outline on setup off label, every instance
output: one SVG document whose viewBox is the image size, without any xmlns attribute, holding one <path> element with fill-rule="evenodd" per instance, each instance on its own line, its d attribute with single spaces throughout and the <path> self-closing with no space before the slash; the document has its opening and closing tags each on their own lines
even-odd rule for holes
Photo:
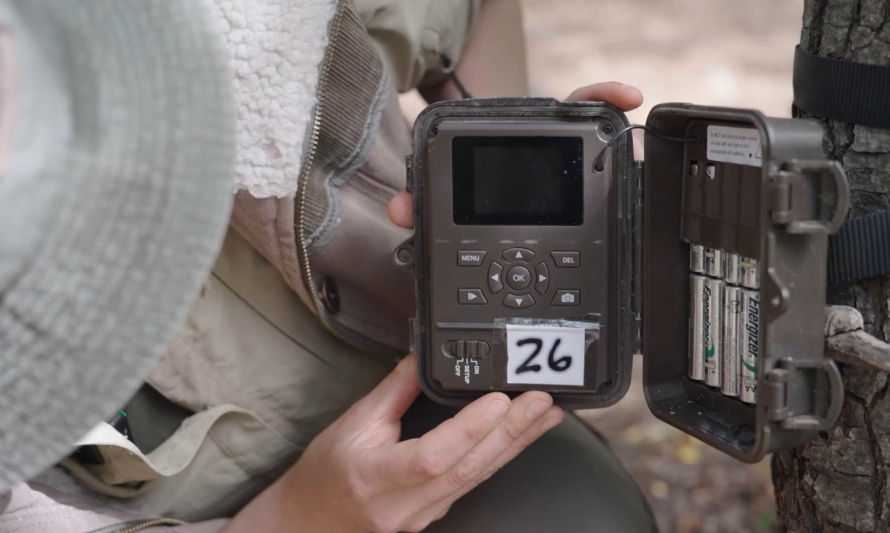
<svg viewBox="0 0 890 533">
<path fill-rule="evenodd" d="M 739 164 L 758 167 L 762 166 L 762 149 L 759 131 L 752 128 L 741 128 L 721 126 L 707 126 L 707 159 L 711 161 Z"/>
</svg>

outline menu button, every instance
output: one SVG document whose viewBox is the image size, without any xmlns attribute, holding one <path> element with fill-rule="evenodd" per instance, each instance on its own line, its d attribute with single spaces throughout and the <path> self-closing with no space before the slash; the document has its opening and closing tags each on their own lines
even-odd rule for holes
<svg viewBox="0 0 890 533">
<path fill-rule="evenodd" d="M 480 266 L 486 254 L 486 251 L 482 250 L 462 250 L 458 252 L 458 259 L 457 261 L 459 266 Z"/>
</svg>

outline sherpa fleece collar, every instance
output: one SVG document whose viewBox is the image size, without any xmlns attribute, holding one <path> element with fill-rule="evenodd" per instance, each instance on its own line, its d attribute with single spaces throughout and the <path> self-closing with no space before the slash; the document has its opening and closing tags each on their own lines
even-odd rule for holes
<svg viewBox="0 0 890 533">
<path fill-rule="evenodd" d="M 206 0 L 226 39 L 233 71 L 238 123 L 238 155 L 236 169 L 236 188 L 246 190 L 256 197 L 287 197 L 296 193 L 305 143 L 312 120 L 322 63 L 329 37 L 329 27 L 337 7 L 337 0 Z"/>
</svg>

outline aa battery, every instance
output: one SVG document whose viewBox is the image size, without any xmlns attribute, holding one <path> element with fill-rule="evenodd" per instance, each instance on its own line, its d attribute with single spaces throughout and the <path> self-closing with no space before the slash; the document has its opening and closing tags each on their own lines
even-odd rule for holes
<svg viewBox="0 0 890 533">
<path fill-rule="evenodd" d="M 757 291 L 742 289 L 741 294 L 741 309 L 739 327 L 739 343 L 741 354 L 740 389 L 739 398 L 746 403 L 756 403 L 757 398 L 758 370 L 760 351 L 759 347 L 760 333 L 760 318 L 759 295 Z"/>
<path fill-rule="evenodd" d="M 740 261 L 740 256 L 735 253 L 726 252 L 724 255 L 724 279 L 727 284 L 735 285 L 739 285 L 741 280 Z"/>
<path fill-rule="evenodd" d="M 701 274 L 705 274 L 705 260 L 704 256 L 705 250 L 703 245 L 697 244 L 690 244 L 690 270 L 695 273 Z"/>
<path fill-rule="evenodd" d="M 721 318 L 721 307 L 723 282 L 698 275 L 692 274 L 690 280 L 690 300 L 691 306 L 690 329 L 689 377 L 694 380 L 704 381 L 709 385 L 720 387 L 721 381 L 721 354 L 722 349 L 721 336 L 722 331 Z"/>
<path fill-rule="evenodd" d="M 722 278 L 724 274 L 724 268 L 723 259 L 724 255 L 721 250 L 709 248 L 704 248 L 704 273 L 708 276 L 716 278 Z"/>
<path fill-rule="evenodd" d="M 728 285 L 724 287 L 723 310 L 723 339 L 722 362 L 722 375 L 721 392 L 728 396 L 739 396 L 741 364 L 740 337 L 739 337 L 742 296 L 743 289 Z"/>
<path fill-rule="evenodd" d="M 693 273 L 690 277 L 690 306 L 689 329 L 689 368 L 688 375 L 691 380 L 703 381 L 705 377 L 703 341 L 704 330 L 703 317 L 704 313 L 703 298 L 705 277 Z"/>
<path fill-rule="evenodd" d="M 758 289 L 760 286 L 759 271 L 759 262 L 755 259 L 740 257 L 739 260 L 740 284 L 745 287 L 751 289 Z"/>
<path fill-rule="evenodd" d="M 724 284 L 721 280 L 705 279 L 703 308 L 704 312 L 703 320 L 704 324 L 704 349 L 705 383 L 714 387 L 720 387 L 722 375 L 722 308 L 723 292 Z"/>
</svg>

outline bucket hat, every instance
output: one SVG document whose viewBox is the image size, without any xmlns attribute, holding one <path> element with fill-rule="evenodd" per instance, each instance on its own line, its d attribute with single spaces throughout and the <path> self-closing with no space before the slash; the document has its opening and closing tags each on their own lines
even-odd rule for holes
<svg viewBox="0 0 890 533">
<path fill-rule="evenodd" d="M 235 142 L 232 88 L 221 38 L 200 2 L 193 0 L 0 0 L 0 493 L 19 480 L 33 476 L 69 452 L 79 437 L 115 412 L 139 386 L 193 303 L 222 241 L 232 198 Z"/>
</svg>

